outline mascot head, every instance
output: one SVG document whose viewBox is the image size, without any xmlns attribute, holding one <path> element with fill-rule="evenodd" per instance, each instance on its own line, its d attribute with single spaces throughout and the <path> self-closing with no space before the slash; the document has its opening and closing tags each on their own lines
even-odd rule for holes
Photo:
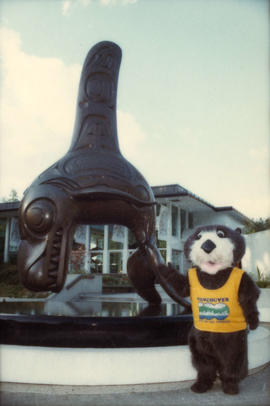
<svg viewBox="0 0 270 406">
<path fill-rule="evenodd" d="M 211 225 L 209 226 L 203 226 L 196 229 L 195 231 L 187 240 L 184 247 L 185 256 L 191 261 L 193 265 L 198 267 L 203 271 L 209 274 L 215 274 L 221 270 L 237 265 L 241 260 L 245 252 L 245 242 L 240 229 L 233 230 L 223 225 Z"/>
</svg>

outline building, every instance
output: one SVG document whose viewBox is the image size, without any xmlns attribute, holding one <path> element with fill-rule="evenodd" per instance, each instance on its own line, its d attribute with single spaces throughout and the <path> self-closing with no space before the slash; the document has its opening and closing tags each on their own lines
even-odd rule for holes
<svg viewBox="0 0 270 406">
<path fill-rule="evenodd" d="M 184 271 L 187 267 L 183 253 L 184 242 L 193 229 L 200 225 L 213 224 L 222 224 L 234 228 L 243 227 L 248 218 L 232 207 L 216 207 L 205 201 L 178 184 L 152 187 L 157 202 L 156 211 L 156 232 L 158 247 L 164 258 L 168 262 L 172 262 L 177 269 Z M 117 225 L 82 225 L 77 227 L 75 232 L 69 268 L 69 273 L 86 273 L 90 272 L 101 273 L 126 273 L 126 265 L 128 257 L 136 248 L 136 242 L 131 232 L 125 227 Z M 20 241 L 18 226 L 18 214 L 19 202 L 0 203 L 0 262 L 8 262 L 15 259 Z"/>
</svg>

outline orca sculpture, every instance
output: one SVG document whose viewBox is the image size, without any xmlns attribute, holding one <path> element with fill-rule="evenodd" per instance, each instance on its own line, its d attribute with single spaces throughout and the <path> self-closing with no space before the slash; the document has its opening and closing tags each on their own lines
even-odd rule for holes
<svg viewBox="0 0 270 406">
<path fill-rule="evenodd" d="M 160 303 L 161 299 L 154 286 L 155 274 L 147 262 L 144 247 L 148 244 L 155 248 L 155 202 L 152 190 L 144 178 L 134 166 L 124 158 L 119 149 L 116 119 L 116 101 L 118 77 L 121 59 L 121 48 L 112 42 L 102 42 L 97 44 L 89 51 L 83 67 L 80 81 L 75 124 L 70 148 L 62 158 L 37 177 L 25 193 L 19 211 L 21 242 L 18 255 L 18 267 L 22 282 L 29 290 L 60 292 L 65 282 L 75 226 L 79 224 L 118 224 L 126 226 L 133 232 L 139 247 L 128 262 L 128 274 L 139 294 L 150 303 Z"/>
</svg>

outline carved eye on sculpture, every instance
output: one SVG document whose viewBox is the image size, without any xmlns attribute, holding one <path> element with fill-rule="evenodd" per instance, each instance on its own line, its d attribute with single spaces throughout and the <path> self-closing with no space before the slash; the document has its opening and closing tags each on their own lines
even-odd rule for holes
<svg viewBox="0 0 270 406">
<path fill-rule="evenodd" d="M 26 209 L 25 216 L 25 221 L 28 228 L 34 233 L 43 234 L 47 233 L 50 229 L 54 221 L 55 215 L 55 208 L 53 204 L 49 201 L 45 199 L 40 199 L 30 204 L 30 206 Z"/>
</svg>

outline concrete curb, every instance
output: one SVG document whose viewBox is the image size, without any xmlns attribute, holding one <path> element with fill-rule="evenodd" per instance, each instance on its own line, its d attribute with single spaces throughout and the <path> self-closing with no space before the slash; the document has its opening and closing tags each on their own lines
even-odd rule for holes
<svg viewBox="0 0 270 406">
<path fill-rule="evenodd" d="M 6 383 L 0 385 L 0 406 L 93 406 L 180 406 L 217 406 L 270 406 L 270 364 L 242 381 L 240 385 L 240 392 L 237 396 L 226 395 L 222 392 L 219 381 L 216 382 L 212 390 L 204 394 L 195 394 L 189 389 L 191 381 L 179 382 L 167 384 L 133 385 L 128 385 L 128 388 L 114 387 L 117 392 L 111 393 L 112 387 L 106 387 L 92 388 L 90 392 L 88 387 L 70 387 L 50 385 L 36 385 L 10 384 Z"/>
</svg>

